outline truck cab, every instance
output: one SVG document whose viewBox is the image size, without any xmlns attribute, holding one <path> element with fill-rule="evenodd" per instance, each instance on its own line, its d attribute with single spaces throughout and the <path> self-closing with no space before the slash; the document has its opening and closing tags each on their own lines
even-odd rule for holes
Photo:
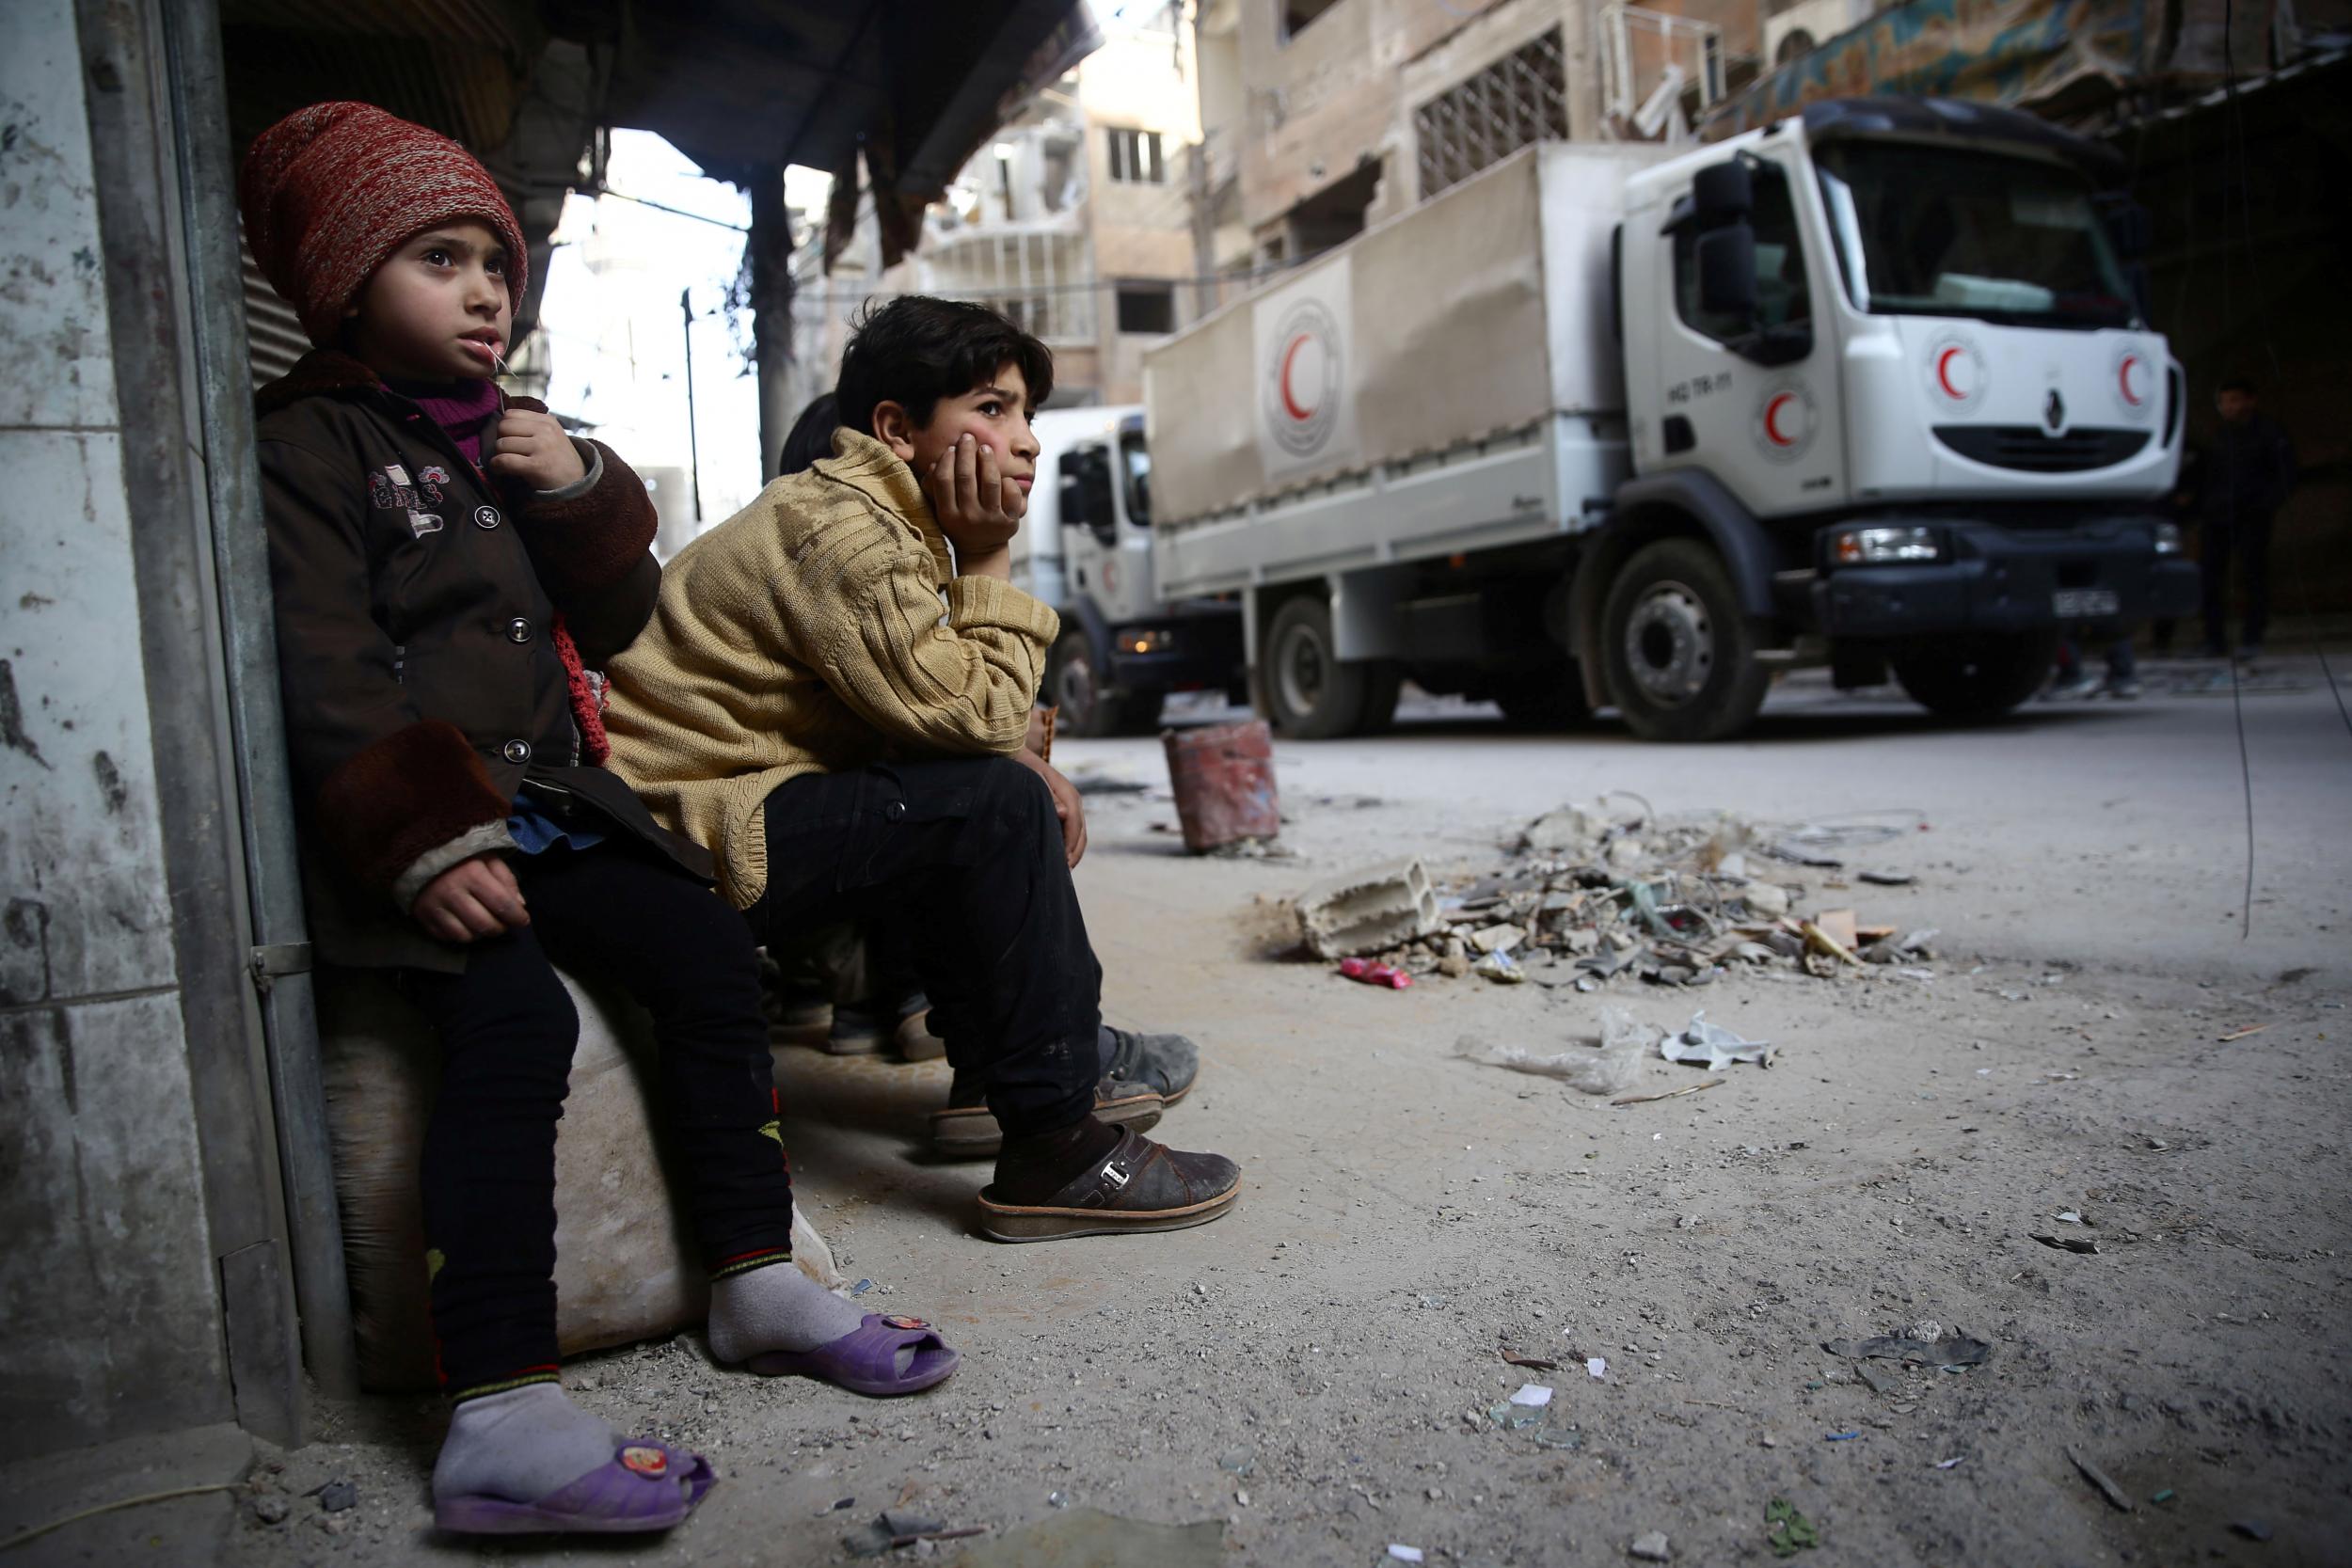
<svg viewBox="0 0 2352 1568">
<path fill-rule="evenodd" d="M 1238 604 L 1230 598 L 1160 599 L 1152 558 L 1150 452 L 1139 405 L 1046 410 L 1032 420 L 1041 449 L 1029 515 L 1014 547 L 1014 581 L 1057 609 L 1063 627 L 1049 662 L 1041 700 L 1058 707 L 1060 731 L 1086 736 L 1148 733 L 1157 728 L 1165 697 L 1175 689 L 1236 689 L 1241 682 L 1242 639 Z"/>
<path fill-rule="evenodd" d="M 1591 699 L 1616 702 L 1638 731 L 1659 738 L 1709 738 L 1745 725 L 1775 667 L 1829 661 L 1844 686 L 1895 677 L 1930 708 L 1963 718 L 2004 711 L 2036 688 L 2064 623 L 2122 623 L 2189 610 L 2195 582 L 2163 503 L 2177 476 L 2184 420 L 2182 371 L 2147 320 L 2133 262 L 2145 219 L 2099 197 L 2105 150 L 2018 113 L 1939 100 L 1850 100 L 1809 105 L 1801 116 L 1629 176 L 1613 261 L 1634 478 L 1617 491 L 1611 528 L 1583 554 L 1577 589 L 1580 665 Z"/>
</svg>

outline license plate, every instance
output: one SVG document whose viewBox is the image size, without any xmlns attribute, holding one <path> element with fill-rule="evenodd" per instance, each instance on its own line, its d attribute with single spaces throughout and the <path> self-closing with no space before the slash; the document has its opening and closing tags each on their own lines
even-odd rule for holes
<svg viewBox="0 0 2352 1568">
<path fill-rule="evenodd" d="M 2117 591 L 2099 589 L 2058 590 L 2054 594 L 2054 612 L 2059 620 L 2082 620 L 2114 616 L 2120 613 L 2120 598 Z"/>
</svg>

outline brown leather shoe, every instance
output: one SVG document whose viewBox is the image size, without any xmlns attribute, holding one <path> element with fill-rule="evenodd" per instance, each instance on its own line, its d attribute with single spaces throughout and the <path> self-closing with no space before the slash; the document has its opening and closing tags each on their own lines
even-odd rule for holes
<svg viewBox="0 0 2352 1568">
<path fill-rule="evenodd" d="M 1091 1165 L 1042 1205 L 1011 1205 L 993 1199 L 994 1187 L 984 1189 L 977 1198 L 983 1232 L 995 1240 L 1017 1243 L 1118 1233 L 1169 1230 L 1210 1223 L 1230 1212 L 1238 1198 L 1240 1167 L 1220 1154 L 1176 1151 L 1151 1140 L 1129 1128 L 1107 1156 Z"/>
</svg>

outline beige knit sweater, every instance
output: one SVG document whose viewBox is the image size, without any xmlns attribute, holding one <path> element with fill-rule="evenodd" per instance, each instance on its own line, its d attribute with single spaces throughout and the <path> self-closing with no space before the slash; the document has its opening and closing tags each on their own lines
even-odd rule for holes
<svg viewBox="0 0 2352 1568">
<path fill-rule="evenodd" d="M 835 434 L 834 455 L 770 485 L 739 514 L 694 541 L 667 564 L 652 621 L 609 669 L 611 764 L 666 826 L 710 848 L 718 862 L 722 892 L 738 908 L 749 908 L 768 886 L 764 803 L 775 787 L 804 772 L 848 770 L 891 757 L 1009 753 L 1019 748 L 1058 622 L 1053 610 L 997 578 L 951 575 L 949 550 L 912 469 L 881 442 L 846 429 Z"/>
</svg>

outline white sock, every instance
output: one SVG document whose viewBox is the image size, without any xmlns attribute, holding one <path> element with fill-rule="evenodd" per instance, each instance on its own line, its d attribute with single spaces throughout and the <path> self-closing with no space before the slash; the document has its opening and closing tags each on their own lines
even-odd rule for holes
<svg viewBox="0 0 2352 1568">
<path fill-rule="evenodd" d="M 464 1401 L 455 1407 L 433 1473 L 434 1496 L 484 1495 L 532 1503 L 614 1459 L 619 1438 L 606 1422 L 575 1406 L 557 1384 L 540 1383 Z"/>
<path fill-rule="evenodd" d="M 787 1259 L 723 1277 L 712 1285 L 708 1329 L 712 1352 L 722 1363 L 734 1364 L 769 1351 L 808 1351 L 840 1338 L 860 1327 L 865 1314 L 858 1307 L 829 1292 Z"/>
</svg>

